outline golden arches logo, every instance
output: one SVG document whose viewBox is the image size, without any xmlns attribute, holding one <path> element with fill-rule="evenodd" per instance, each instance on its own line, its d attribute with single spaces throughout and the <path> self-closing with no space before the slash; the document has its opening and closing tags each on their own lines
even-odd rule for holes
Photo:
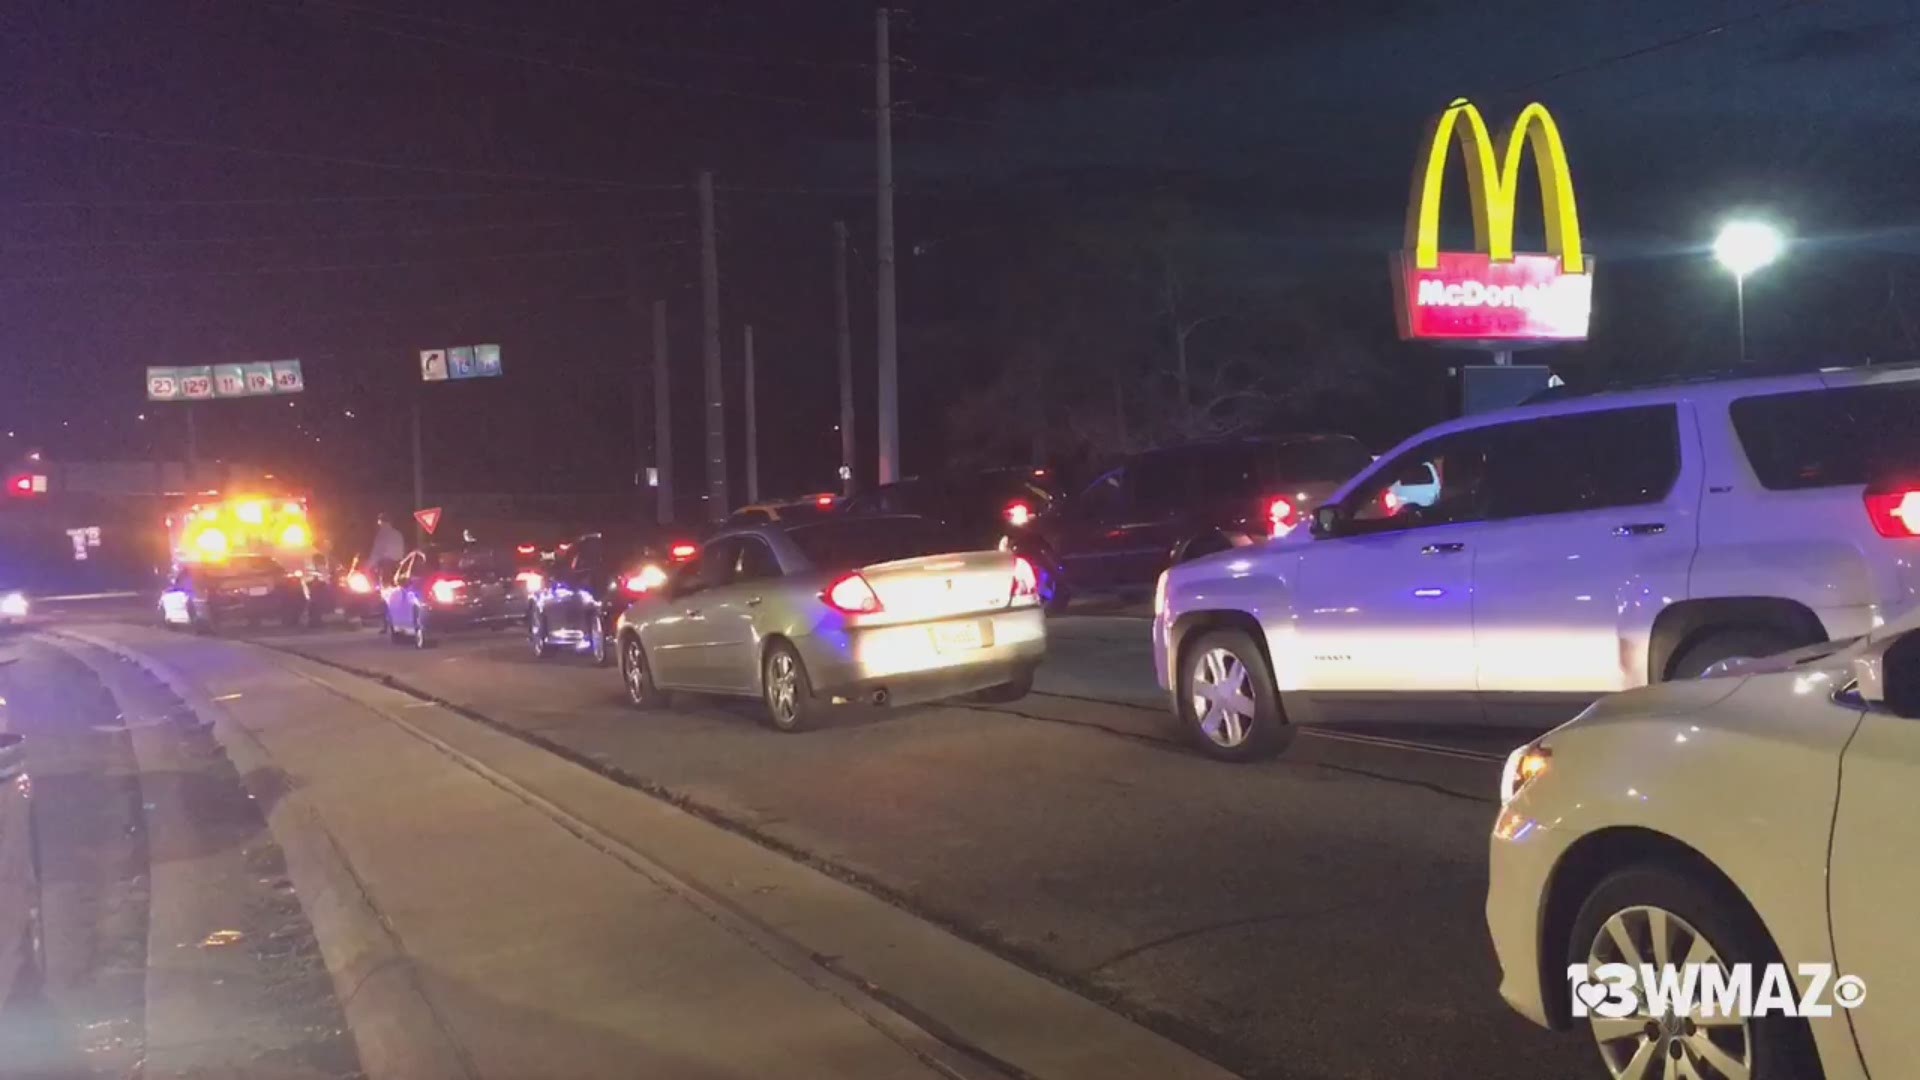
<svg viewBox="0 0 1920 1080">
<path fill-rule="evenodd" d="M 1478 250 L 1496 261 L 1511 261 L 1522 147 L 1533 149 L 1543 204 L 1548 251 L 1560 257 L 1563 271 L 1574 275 L 1586 272 L 1573 187 L 1562 142 L 1556 124 L 1543 104 L 1528 103 L 1504 135 L 1502 156 L 1495 158 L 1495 142 L 1479 110 L 1465 99 L 1457 99 L 1433 121 L 1424 168 L 1417 168 L 1405 239 L 1417 269 L 1434 269 L 1439 263 L 1438 229 L 1446 161 L 1452 137 L 1457 136 L 1464 154 Z"/>
</svg>

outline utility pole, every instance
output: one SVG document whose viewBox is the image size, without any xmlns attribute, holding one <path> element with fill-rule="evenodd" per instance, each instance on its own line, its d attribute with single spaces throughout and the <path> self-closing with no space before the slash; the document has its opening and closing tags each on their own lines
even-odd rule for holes
<svg viewBox="0 0 1920 1080">
<path fill-rule="evenodd" d="M 754 332 L 752 325 L 748 324 L 744 328 L 745 434 L 746 444 L 746 498 L 748 503 L 757 503 L 759 498 L 756 403 L 756 382 Z"/>
<path fill-rule="evenodd" d="M 673 494 L 673 446 L 669 386 L 667 321 L 667 307 L 664 299 L 653 302 L 653 396 L 654 418 L 653 455 L 657 478 L 656 499 L 657 521 L 662 524 L 672 524 L 674 515 Z"/>
<path fill-rule="evenodd" d="M 702 237 L 701 282 L 703 313 L 703 356 L 706 404 L 706 466 L 708 485 L 708 518 L 717 522 L 729 513 L 723 385 L 722 376 L 719 301 L 719 281 L 712 172 L 703 169 L 698 175 L 699 216 Z"/>
<path fill-rule="evenodd" d="M 412 462 L 414 509 L 425 508 L 421 405 L 418 388 L 416 386 L 412 403 L 411 426 Z"/>
<path fill-rule="evenodd" d="M 878 363 L 878 482 L 885 485 L 900 479 L 897 373 L 898 358 L 893 191 L 891 69 L 888 9 L 883 6 L 876 9 L 876 109 L 878 172 L 877 197 L 877 327 L 876 344 Z"/>
<path fill-rule="evenodd" d="M 856 490 L 853 467 L 855 458 L 853 390 L 852 385 L 852 353 L 848 287 L 848 230 L 845 221 L 835 221 L 834 228 L 835 329 L 836 333 L 840 403 L 839 415 L 840 463 L 846 474 L 843 480 L 843 495 L 852 496 Z"/>
<path fill-rule="evenodd" d="M 186 457 L 188 469 L 188 487 L 192 490 L 197 484 L 198 456 L 197 433 L 195 423 L 195 407 L 192 401 L 182 403 L 185 413 L 186 435 Z"/>
</svg>

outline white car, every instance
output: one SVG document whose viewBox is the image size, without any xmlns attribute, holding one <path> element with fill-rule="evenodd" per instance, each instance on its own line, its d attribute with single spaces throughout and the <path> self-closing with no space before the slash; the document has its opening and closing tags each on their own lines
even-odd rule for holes
<svg viewBox="0 0 1920 1080">
<path fill-rule="evenodd" d="M 1916 604 L 1920 583 L 1920 367 L 1896 367 L 1701 381 L 1563 399 L 1468 417 L 1431 428 L 1384 455 L 1317 510 L 1310 529 L 1174 566 L 1159 581 L 1153 634 L 1159 682 L 1203 751 L 1239 761 L 1282 749 L 1298 723 L 1415 720 L 1552 726 L 1603 694 L 1699 674 L 1717 662 L 1863 634 Z"/>
<path fill-rule="evenodd" d="M 1574 1023 L 1569 965 L 1707 963 L 1729 972 L 1734 964 L 1831 965 L 1826 989 L 1796 973 L 1794 997 L 1816 989 L 1833 1015 L 1816 1019 L 1711 1017 L 1701 1010 L 1649 1010 L 1643 997 L 1630 1015 L 1586 1020 L 1604 1067 L 1594 1076 L 1769 1080 L 1822 1075 L 1831 1080 L 1914 1075 L 1920 1061 L 1920 939 L 1911 913 L 1920 888 L 1920 814 L 1920 613 L 1851 643 L 1816 646 L 1768 660 L 1732 662 L 1724 675 L 1633 691 L 1606 698 L 1508 759 L 1491 850 L 1487 919 L 1503 972 L 1501 994 L 1536 1023 L 1562 1028 Z M 1866 995 L 1849 1011 L 1831 988 L 1842 975 L 1860 978 Z"/>
</svg>

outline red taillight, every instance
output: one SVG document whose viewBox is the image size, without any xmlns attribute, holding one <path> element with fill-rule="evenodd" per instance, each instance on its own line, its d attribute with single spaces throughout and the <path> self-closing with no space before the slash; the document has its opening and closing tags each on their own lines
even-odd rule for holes
<svg viewBox="0 0 1920 1080">
<path fill-rule="evenodd" d="M 358 594 L 370 594 L 373 590 L 372 580 L 363 572 L 355 570 L 348 575 L 347 584 L 349 591 Z"/>
<path fill-rule="evenodd" d="M 531 556 L 536 554 L 538 549 L 535 544 L 520 544 L 516 546 L 516 553 L 522 556 Z"/>
<path fill-rule="evenodd" d="M 434 602 L 446 604 L 455 602 L 458 598 L 458 593 L 465 585 L 464 580 L 456 578 L 437 578 L 431 582 L 429 589 L 430 596 Z"/>
<path fill-rule="evenodd" d="M 883 610 L 879 598 L 865 578 L 858 571 L 843 576 L 832 583 L 821 595 L 828 605 L 846 614 L 868 614 Z"/>
<path fill-rule="evenodd" d="M 820 494 L 815 497 L 814 501 L 816 506 L 823 509 L 831 507 L 834 503 L 835 499 L 831 494 Z"/>
<path fill-rule="evenodd" d="M 1032 519 L 1032 509 L 1027 503 L 1017 501 L 1008 505 L 1004 511 L 1004 516 L 1009 525 L 1016 527 L 1025 527 Z"/>
<path fill-rule="evenodd" d="M 694 557 L 698 552 L 698 545 L 688 542 L 681 542 L 671 545 L 669 552 L 670 560 L 677 562 L 685 561 Z"/>
<path fill-rule="evenodd" d="M 1036 598 L 1038 594 L 1038 579 L 1036 571 L 1032 563 L 1023 556 L 1015 556 L 1010 600 L 1018 600 L 1022 598 Z"/>
<path fill-rule="evenodd" d="M 1297 523 L 1297 511 L 1292 502 L 1284 498 L 1276 497 L 1268 504 L 1267 515 L 1271 535 L 1278 536 L 1290 531 Z"/>
<path fill-rule="evenodd" d="M 545 581 L 543 573 L 533 570 L 524 570 L 516 574 L 516 580 L 523 585 L 524 591 L 530 594 L 540 592 L 544 587 Z"/>
<path fill-rule="evenodd" d="M 645 595 L 665 585 L 668 580 L 666 573 L 657 566 L 648 564 L 623 579 L 622 584 L 623 590 L 630 595 L 635 596 Z"/>
<path fill-rule="evenodd" d="M 1888 490 L 1868 490 L 1864 496 L 1866 510 L 1877 532 L 1883 537 L 1906 538 L 1920 536 L 1920 488 L 1907 487 Z"/>
</svg>

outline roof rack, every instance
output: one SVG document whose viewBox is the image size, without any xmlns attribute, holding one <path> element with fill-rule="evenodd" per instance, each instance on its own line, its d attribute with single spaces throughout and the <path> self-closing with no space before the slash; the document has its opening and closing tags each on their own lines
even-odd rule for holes
<svg viewBox="0 0 1920 1080">
<path fill-rule="evenodd" d="M 1526 398 L 1521 404 L 1532 404 L 1593 396 L 1598 394 L 1712 383 L 1774 376 L 1868 369 L 1895 370 L 1920 367 L 1920 360 L 1907 360 L 1876 364 L 1869 360 L 1854 364 L 1806 361 L 1746 364 L 1739 367 L 1674 373 L 1640 379 L 1624 380 L 1577 388 L 1569 385 L 1548 387 Z"/>
</svg>

